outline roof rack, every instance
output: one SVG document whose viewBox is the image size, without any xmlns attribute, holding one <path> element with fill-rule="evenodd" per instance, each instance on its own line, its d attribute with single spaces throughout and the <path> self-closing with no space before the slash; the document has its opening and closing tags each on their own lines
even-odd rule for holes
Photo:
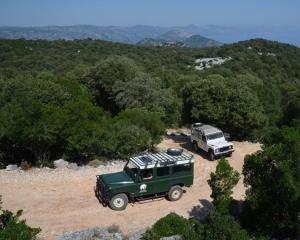
<svg viewBox="0 0 300 240">
<path fill-rule="evenodd" d="M 165 152 L 160 152 L 158 153 L 144 153 L 136 155 L 130 158 L 131 161 L 140 168 L 144 169 L 145 168 L 150 168 L 163 166 L 170 165 L 186 164 L 189 163 L 194 162 L 193 155 L 191 154 L 183 153 L 179 155 L 175 156 L 169 154 Z"/>
</svg>

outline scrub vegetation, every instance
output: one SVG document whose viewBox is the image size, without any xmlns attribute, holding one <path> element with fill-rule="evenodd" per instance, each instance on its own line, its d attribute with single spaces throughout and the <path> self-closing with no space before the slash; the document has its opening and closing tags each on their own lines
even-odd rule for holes
<svg viewBox="0 0 300 240">
<path fill-rule="evenodd" d="M 264 144 L 262 151 L 246 157 L 243 173 L 245 183 L 248 187 L 242 213 L 237 216 L 231 212 L 234 202 L 230 196 L 232 187 L 238 178 L 222 159 L 210 182 L 213 191 L 212 195 L 216 208 L 203 223 L 185 219 L 172 214 L 159 221 L 145 235 L 145 239 L 158 239 L 161 235 L 180 234 L 187 239 L 227 239 L 270 238 L 285 238 L 296 239 L 299 235 L 300 191 L 300 180 L 299 176 L 300 160 L 300 49 L 290 45 L 258 39 L 206 49 L 191 49 L 172 47 L 145 47 L 91 40 L 58 41 L 0 40 L 0 166 L 15 163 L 19 164 L 23 158 L 32 165 L 46 165 L 61 157 L 80 164 L 96 158 L 126 158 L 132 154 L 149 149 L 159 142 L 166 128 L 187 125 L 197 121 L 215 125 L 230 133 L 233 139 L 254 140 Z M 231 58 L 224 63 L 201 71 L 195 69 L 195 59 L 216 57 Z M 233 179 L 220 181 L 219 176 Z M 176 227 L 180 221 L 180 227 Z"/>
</svg>

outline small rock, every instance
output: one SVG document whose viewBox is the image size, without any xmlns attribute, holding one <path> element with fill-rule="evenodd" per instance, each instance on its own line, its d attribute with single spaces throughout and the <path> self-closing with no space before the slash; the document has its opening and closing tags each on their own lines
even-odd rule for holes
<svg viewBox="0 0 300 240">
<path fill-rule="evenodd" d="M 57 240 L 98 240 L 123 240 L 123 238 L 121 234 L 119 233 L 109 233 L 107 229 L 101 228 L 91 228 L 76 232 L 74 232 L 66 233 L 56 238 L 58 239 Z"/>
<path fill-rule="evenodd" d="M 175 235 L 173 236 L 172 236 L 160 238 L 160 240 L 182 240 L 182 237 L 179 235 Z"/>
<path fill-rule="evenodd" d="M 55 168 L 63 168 L 67 167 L 69 163 L 63 159 L 58 159 L 60 160 L 56 160 L 52 163 L 54 163 Z"/>
<path fill-rule="evenodd" d="M 91 160 L 90 163 L 89 161 L 87 165 L 92 167 L 96 167 L 95 168 L 100 166 L 101 165 L 105 164 L 103 162 L 103 161 L 97 159 L 93 159 L 95 160 Z"/>
<path fill-rule="evenodd" d="M 11 171 L 18 170 L 18 166 L 16 165 L 7 165 L 6 168 L 7 171 Z"/>
<path fill-rule="evenodd" d="M 74 170 L 79 170 L 80 167 L 75 163 L 69 163 L 67 166 L 67 168 Z"/>
</svg>

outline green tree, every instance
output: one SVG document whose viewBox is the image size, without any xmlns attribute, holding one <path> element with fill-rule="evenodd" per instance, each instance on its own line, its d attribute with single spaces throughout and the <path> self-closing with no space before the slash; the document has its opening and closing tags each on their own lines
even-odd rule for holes
<svg viewBox="0 0 300 240">
<path fill-rule="evenodd" d="M 152 227 L 151 229 L 147 230 L 143 236 L 143 240 L 158 240 L 162 238 L 162 237 L 166 237 L 176 235 L 181 235 L 184 240 L 188 240 L 199 239 L 197 234 L 193 226 L 190 221 L 181 216 L 179 216 L 175 213 L 171 213 L 157 221 Z"/>
<path fill-rule="evenodd" d="M 229 206 L 232 201 L 232 196 L 233 190 L 232 192 L 233 187 L 237 184 L 240 178 L 238 172 L 233 169 L 225 158 L 222 158 L 218 163 L 215 173 L 212 172 L 208 181 L 208 183 L 212 191 L 211 197 L 213 198 L 213 203 L 218 211 L 222 213 L 228 213 L 229 209 Z"/>
<path fill-rule="evenodd" d="M 184 114 L 191 117 L 189 121 L 196 121 L 205 122 L 218 125 L 224 129 L 231 132 L 234 137 L 239 138 L 251 135 L 253 130 L 257 129 L 264 124 L 265 118 L 261 104 L 258 98 L 252 90 L 247 86 L 232 80 L 226 79 L 219 75 L 211 75 L 204 79 L 200 79 L 197 81 L 188 83 L 184 88 L 182 93 L 183 95 L 183 102 Z"/>
<path fill-rule="evenodd" d="M 237 221 L 231 216 L 222 214 L 217 211 L 212 211 L 207 218 L 203 223 L 203 229 L 199 237 L 200 240 L 217 240 L 215 239 L 222 240 L 247 240 L 254 239 L 249 236 L 249 235 L 246 230 L 242 229 Z"/>
<path fill-rule="evenodd" d="M 248 187 L 246 194 L 246 211 L 244 220 L 245 224 L 255 231 L 266 234 L 270 236 L 282 238 L 293 238 L 296 236 L 299 222 L 300 204 L 300 182 L 299 178 L 300 162 L 300 132 L 296 129 L 285 127 L 281 129 L 276 129 L 271 132 L 266 139 L 263 150 L 251 155 L 246 156 L 243 171 L 244 177 L 244 182 Z"/>
</svg>

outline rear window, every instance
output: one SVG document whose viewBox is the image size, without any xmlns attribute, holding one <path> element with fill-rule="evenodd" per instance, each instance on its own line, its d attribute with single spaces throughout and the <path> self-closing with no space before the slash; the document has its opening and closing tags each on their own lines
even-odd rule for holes
<svg viewBox="0 0 300 240">
<path fill-rule="evenodd" d="M 192 164 L 184 164 L 182 165 L 175 165 L 173 168 L 173 173 L 179 173 L 191 171 L 192 166 L 190 165 Z"/>
</svg>

